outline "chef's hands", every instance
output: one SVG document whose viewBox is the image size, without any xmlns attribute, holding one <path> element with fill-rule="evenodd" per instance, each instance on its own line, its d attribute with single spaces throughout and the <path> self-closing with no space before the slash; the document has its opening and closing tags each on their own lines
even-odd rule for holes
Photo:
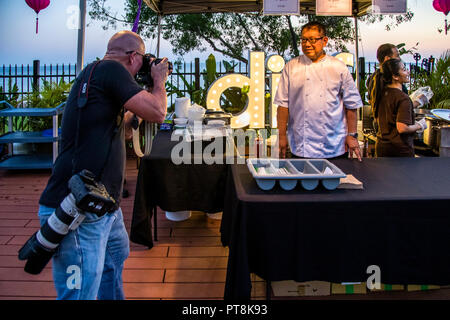
<svg viewBox="0 0 450 320">
<path fill-rule="evenodd" d="M 416 131 L 418 132 L 422 132 L 426 129 L 427 129 L 426 119 L 424 118 L 420 119 L 422 120 L 416 122 L 415 124 L 419 126 L 420 126 L 420 129 Z"/>
<path fill-rule="evenodd" d="M 420 94 L 422 95 L 418 95 L 413 101 L 414 105 L 416 108 L 420 108 L 426 104 L 430 103 L 426 95 L 424 94 Z"/>
<path fill-rule="evenodd" d="M 362 153 L 360 149 L 358 139 L 348 135 L 346 138 L 346 152 L 348 152 L 349 156 L 349 158 L 353 158 L 353 155 L 355 155 L 361 163 L 362 159 Z"/>
<path fill-rule="evenodd" d="M 421 87 L 419 88 L 410 95 L 411 100 L 413 101 L 414 105 L 415 108 L 419 108 L 428 103 L 433 96 L 434 94 L 431 88 L 432 87 L 427 86 L 425 87 Z"/>
</svg>

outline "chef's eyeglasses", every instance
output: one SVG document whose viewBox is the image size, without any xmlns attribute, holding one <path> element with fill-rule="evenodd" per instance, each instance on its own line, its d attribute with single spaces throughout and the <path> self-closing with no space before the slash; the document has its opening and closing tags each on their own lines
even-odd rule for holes
<svg viewBox="0 0 450 320">
<path fill-rule="evenodd" d="M 317 38 L 301 38 L 301 43 L 303 44 L 307 44 L 305 43 L 310 42 L 310 44 L 314 44 L 318 41 L 324 38 L 325 37 L 321 37 Z"/>
<path fill-rule="evenodd" d="M 134 50 L 132 51 L 128 51 L 124 53 L 127 54 L 132 54 L 134 52 L 139 55 L 143 57 L 144 57 L 144 54 L 142 54 Z"/>
</svg>

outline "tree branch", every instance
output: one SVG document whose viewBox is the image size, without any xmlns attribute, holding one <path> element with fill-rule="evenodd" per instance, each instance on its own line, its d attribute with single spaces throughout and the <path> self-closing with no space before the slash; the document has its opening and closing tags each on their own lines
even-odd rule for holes
<svg viewBox="0 0 450 320">
<path fill-rule="evenodd" d="M 259 46 L 255 40 L 252 36 L 243 20 L 242 21 L 242 17 L 237 13 L 236 15 L 238 18 L 240 25 L 241 25 L 252 42 L 254 44 L 255 50 L 260 51 L 261 51 L 260 47 Z"/>
<path fill-rule="evenodd" d="M 289 15 L 287 16 L 286 16 L 288 23 L 291 36 L 292 41 L 292 45 L 294 52 L 295 57 L 300 55 L 299 52 L 296 35 L 292 25 L 292 23 Z"/>
</svg>

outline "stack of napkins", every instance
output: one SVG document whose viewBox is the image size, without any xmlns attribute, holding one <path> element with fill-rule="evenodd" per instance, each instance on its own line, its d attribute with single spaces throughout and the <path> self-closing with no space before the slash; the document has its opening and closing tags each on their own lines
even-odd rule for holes
<svg viewBox="0 0 450 320">
<path fill-rule="evenodd" d="M 340 181 L 340 185 L 336 188 L 341 189 L 364 189 L 363 187 L 363 183 L 350 174 L 348 174 L 345 178 L 341 178 Z"/>
</svg>

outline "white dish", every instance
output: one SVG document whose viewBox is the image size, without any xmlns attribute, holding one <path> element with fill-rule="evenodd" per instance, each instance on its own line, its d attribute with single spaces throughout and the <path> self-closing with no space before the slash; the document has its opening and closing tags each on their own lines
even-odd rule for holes
<svg viewBox="0 0 450 320">
<path fill-rule="evenodd" d="M 174 121 L 175 124 L 178 125 L 186 125 L 188 121 L 188 119 L 186 118 L 175 118 Z"/>
<path fill-rule="evenodd" d="M 208 126 L 213 127 L 221 127 L 225 126 L 225 121 L 223 120 L 210 120 L 207 122 Z"/>
</svg>

